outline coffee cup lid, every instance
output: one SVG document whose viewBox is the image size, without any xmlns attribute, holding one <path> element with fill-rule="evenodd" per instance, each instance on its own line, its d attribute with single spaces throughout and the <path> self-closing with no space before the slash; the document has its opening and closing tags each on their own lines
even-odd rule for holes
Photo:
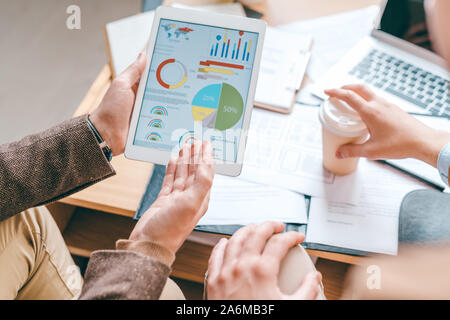
<svg viewBox="0 0 450 320">
<path fill-rule="evenodd" d="M 326 126 L 328 130 L 338 135 L 350 137 L 358 137 L 367 134 L 367 128 L 358 113 L 345 102 L 335 98 L 331 98 L 324 101 L 321 107 L 319 115 L 322 125 Z"/>
</svg>

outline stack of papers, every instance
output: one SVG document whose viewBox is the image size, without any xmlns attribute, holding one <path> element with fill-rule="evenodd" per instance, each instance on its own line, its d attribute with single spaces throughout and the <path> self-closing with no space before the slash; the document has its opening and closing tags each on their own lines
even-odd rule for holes
<svg viewBox="0 0 450 320">
<path fill-rule="evenodd" d="M 336 176 L 322 168 L 321 127 L 318 117 L 318 107 L 296 107 L 291 116 L 279 115 L 261 110 L 254 110 L 250 130 L 243 171 L 240 179 L 289 189 L 312 197 L 310 207 L 306 241 L 309 242 L 364 251 L 392 254 L 396 254 L 398 243 L 398 215 L 402 198 L 410 191 L 428 186 L 377 162 L 361 159 L 357 171 L 347 176 Z"/>
<path fill-rule="evenodd" d="M 307 224 L 307 216 L 304 195 L 277 187 L 253 183 L 234 178 L 216 175 L 213 184 L 210 197 L 210 202 L 207 214 L 200 220 L 199 225 L 231 225 L 236 224 L 244 225 L 252 223 L 259 223 L 270 220 L 274 220 L 288 223 Z"/>
</svg>

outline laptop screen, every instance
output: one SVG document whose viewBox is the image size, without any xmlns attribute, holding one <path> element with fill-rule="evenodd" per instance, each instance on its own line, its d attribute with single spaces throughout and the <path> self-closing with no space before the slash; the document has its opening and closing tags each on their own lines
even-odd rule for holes
<svg viewBox="0 0 450 320">
<path fill-rule="evenodd" d="M 426 18 L 423 0 L 388 0 L 382 16 L 379 28 L 380 30 L 431 51 L 434 51 L 432 47 L 426 23 Z"/>
</svg>

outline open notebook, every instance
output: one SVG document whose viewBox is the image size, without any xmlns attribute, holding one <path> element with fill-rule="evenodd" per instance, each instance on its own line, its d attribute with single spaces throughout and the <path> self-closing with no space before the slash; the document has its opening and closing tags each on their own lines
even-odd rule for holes
<svg viewBox="0 0 450 320">
<path fill-rule="evenodd" d="M 255 99 L 255 106 L 289 114 L 295 102 L 295 98 L 303 79 L 310 57 L 312 42 L 312 36 L 281 31 L 277 29 L 268 27 L 266 36 Z M 114 77 L 127 68 L 137 57 L 139 53 L 144 50 L 150 34 L 154 16 L 154 11 L 150 11 L 109 23 L 105 26 L 105 36 L 110 63 Z M 238 3 L 196 7 L 196 9 L 243 16 L 245 12 L 242 6 Z M 188 7 L 183 5 L 174 5 L 181 7 Z"/>
</svg>

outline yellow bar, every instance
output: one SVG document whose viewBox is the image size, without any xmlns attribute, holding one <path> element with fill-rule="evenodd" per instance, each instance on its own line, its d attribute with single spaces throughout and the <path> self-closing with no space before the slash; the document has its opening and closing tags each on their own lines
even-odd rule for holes
<svg viewBox="0 0 450 320">
<path fill-rule="evenodd" d="M 199 68 L 198 71 L 201 72 L 205 73 L 212 72 L 217 73 L 230 75 L 234 74 L 233 71 L 224 69 L 214 68 L 208 67 L 204 67 L 206 68 Z"/>
<path fill-rule="evenodd" d="M 252 44 L 252 40 L 249 40 L 248 52 L 250 52 L 251 46 Z"/>
</svg>

